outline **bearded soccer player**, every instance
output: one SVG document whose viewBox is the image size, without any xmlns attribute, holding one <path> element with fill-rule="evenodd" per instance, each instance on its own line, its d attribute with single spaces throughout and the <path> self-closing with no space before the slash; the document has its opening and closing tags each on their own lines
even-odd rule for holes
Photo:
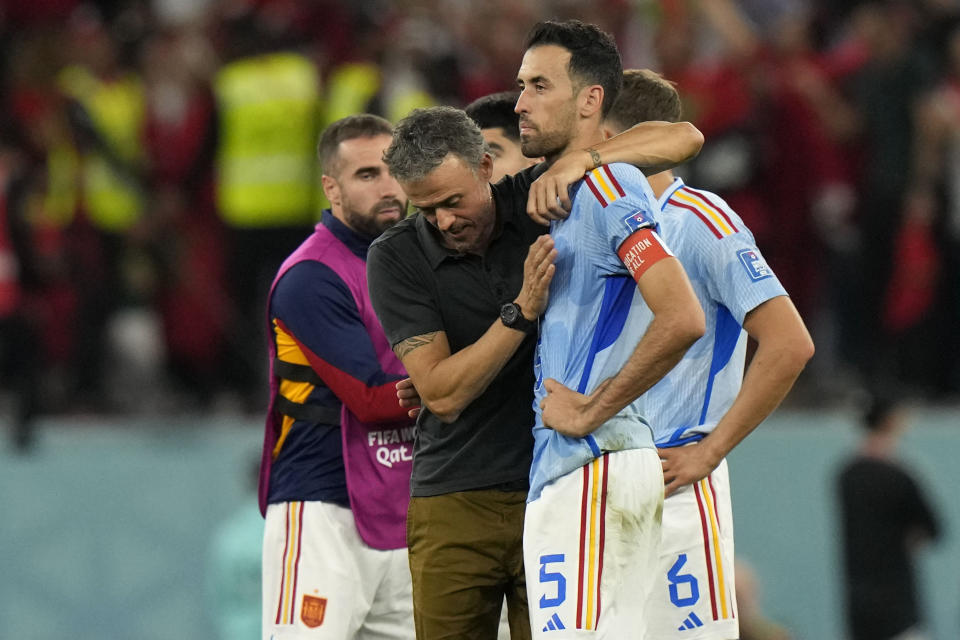
<svg viewBox="0 0 960 640">
<path fill-rule="evenodd" d="M 414 638 L 410 577 L 405 540 L 413 434 L 412 424 L 396 400 L 395 382 L 406 375 L 385 337 L 368 298 L 366 274 L 367 247 L 379 234 L 404 218 L 406 203 L 398 182 L 389 175 L 382 157 L 392 138 L 391 123 L 374 115 L 355 115 L 333 123 L 324 132 L 319 143 L 323 188 L 331 204 L 312 234 L 281 266 L 268 297 L 271 398 L 267 420 L 260 481 L 260 505 L 266 516 L 263 552 L 263 634 L 272 639 Z"/>
<path fill-rule="evenodd" d="M 524 532 L 524 553 L 533 637 L 566 638 L 644 638 L 649 618 L 646 606 L 659 546 L 663 478 L 644 401 L 645 392 L 670 370 L 704 331 L 704 317 L 682 267 L 656 232 L 656 200 L 642 172 L 627 164 L 605 164 L 594 144 L 603 141 L 602 122 L 622 83 L 620 56 L 611 37 L 592 25 L 569 21 L 540 23 L 531 30 L 517 78 L 521 91 L 516 109 L 520 116 L 521 147 L 526 156 L 543 156 L 556 167 L 566 163 L 580 171 L 581 181 L 552 197 L 572 201 L 569 217 L 551 223 L 550 234 L 556 246 L 555 272 L 537 346 L 535 444 Z M 583 162 L 589 158 L 588 172 L 583 177 Z"/>
</svg>

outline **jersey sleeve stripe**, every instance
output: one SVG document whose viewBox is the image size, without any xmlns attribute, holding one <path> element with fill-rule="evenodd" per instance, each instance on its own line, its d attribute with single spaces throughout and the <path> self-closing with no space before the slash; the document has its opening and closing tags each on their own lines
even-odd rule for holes
<svg viewBox="0 0 960 640">
<path fill-rule="evenodd" d="M 690 211 L 691 211 L 705 224 L 718 239 L 720 239 L 724 237 L 714 224 L 712 224 L 705 214 L 700 211 L 695 207 L 681 202 L 672 197 L 667 203 Z"/>
<path fill-rule="evenodd" d="M 584 180 L 590 189 L 593 194 L 597 199 L 600 203 L 603 208 L 607 207 L 608 205 L 607 201 L 603 197 L 591 178 L 589 174 L 585 176 Z"/>
<path fill-rule="evenodd" d="M 608 183 L 599 169 L 595 169 L 590 173 L 605 195 L 609 204 L 615 201 L 618 197 Z"/>
<path fill-rule="evenodd" d="M 713 209 L 719 213 L 734 232 L 737 232 L 738 230 L 733 222 L 722 207 L 717 205 L 705 192 L 695 190 L 687 186 L 685 190 L 699 197 Z"/>
<path fill-rule="evenodd" d="M 625 197 L 625 192 L 615 177 L 612 171 L 608 165 L 601 166 L 608 177 L 612 185 L 613 185 L 620 197 Z"/>
<path fill-rule="evenodd" d="M 735 232 L 724 220 L 716 210 L 716 209 L 709 205 L 704 201 L 692 195 L 686 189 L 678 191 L 674 194 L 674 198 L 685 202 L 697 208 L 710 218 L 724 236 L 729 235 Z"/>
</svg>

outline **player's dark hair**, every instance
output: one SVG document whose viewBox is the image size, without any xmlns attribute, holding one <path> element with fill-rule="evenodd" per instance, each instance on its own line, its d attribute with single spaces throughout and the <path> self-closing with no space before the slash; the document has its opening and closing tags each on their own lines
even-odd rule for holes
<svg viewBox="0 0 960 640">
<path fill-rule="evenodd" d="M 384 154 L 384 159 L 392 176 L 402 183 L 420 180 L 442 163 L 448 154 L 455 154 L 474 170 L 478 169 L 485 153 L 484 141 L 479 127 L 463 110 L 445 106 L 416 109 L 398 123 L 391 144 Z"/>
<path fill-rule="evenodd" d="M 489 129 L 498 128 L 502 129 L 506 137 L 516 142 L 520 142 L 519 125 L 519 115 L 514 110 L 520 93 L 516 91 L 505 91 L 484 96 L 472 102 L 464 108 L 466 113 L 481 129 Z"/>
<path fill-rule="evenodd" d="M 390 122 L 379 116 L 371 114 L 359 114 L 346 117 L 332 123 L 323 131 L 318 144 L 318 157 L 324 174 L 335 175 L 339 169 L 339 160 L 338 153 L 340 143 L 357 138 L 370 138 L 382 135 L 392 136 L 393 132 L 393 127 Z"/>
<path fill-rule="evenodd" d="M 568 73 L 577 90 L 589 84 L 598 84 L 603 87 L 604 95 L 601 115 L 605 117 L 615 101 L 622 85 L 622 64 L 619 52 L 612 36 L 592 24 L 584 23 L 578 20 L 560 21 L 543 21 L 534 25 L 526 39 L 524 50 L 538 46 L 555 45 L 567 49 L 571 54 Z"/>
<path fill-rule="evenodd" d="M 681 118 L 682 110 L 680 98 L 674 83 L 666 79 L 660 74 L 648 69 L 628 69 L 623 72 L 623 87 L 606 118 L 611 127 L 623 131 L 641 122 L 654 121 L 678 122 Z"/>
</svg>

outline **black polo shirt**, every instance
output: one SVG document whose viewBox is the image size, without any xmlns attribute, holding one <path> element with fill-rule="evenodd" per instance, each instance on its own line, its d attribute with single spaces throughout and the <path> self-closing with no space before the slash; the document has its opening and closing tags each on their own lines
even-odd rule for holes
<svg viewBox="0 0 960 640">
<path fill-rule="evenodd" d="M 460 254 L 443 246 L 439 232 L 423 216 L 413 215 L 384 233 L 369 249 L 367 264 L 369 289 L 374 308 L 392 346 L 410 337 L 437 331 L 445 331 L 452 354 L 476 342 L 498 318 L 501 305 L 516 298 L 522 286 L 524 261 L 531 243 L 548 229 L 533 222 L 526 214 L 526 203 L 531 181 L 545 169 L 540 165 L 492 185 L 498 227 L 484 256 Z M 430 496 L 466 490 L 494 487 L 526 490 L 533 445 L 533 365 L 536 336 L 528 336 L 484 393 L 472 402 L 454 423 L 444 424 L 425 407 L 418 418 L 411 486 L 413 496 Z"/>
</svg>

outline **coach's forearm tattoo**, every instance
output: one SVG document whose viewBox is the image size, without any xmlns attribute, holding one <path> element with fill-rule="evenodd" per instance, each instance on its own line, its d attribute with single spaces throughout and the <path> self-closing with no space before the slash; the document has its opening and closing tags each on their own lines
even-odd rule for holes
<svg viewBox="0 0 960 640">
<path fill-rule="evenodd" d="M 412 337 L 402 341 L 394 346 L 393 350 L 398 359 L 402 359 L 409 353 L 422 346 L 432 343 L 436 338 L 439 332 L 434 332 Z"/>
</svg>

